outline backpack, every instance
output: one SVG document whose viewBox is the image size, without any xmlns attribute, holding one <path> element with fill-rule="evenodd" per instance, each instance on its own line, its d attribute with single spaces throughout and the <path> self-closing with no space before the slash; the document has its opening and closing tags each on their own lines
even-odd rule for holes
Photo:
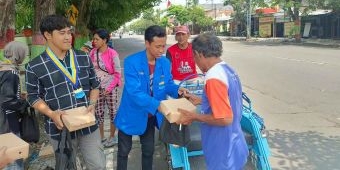
<svg viewBox="0 0 340 170">
<path fill-rule="evenodd" d="M 3 110 L 2 105 L 4 101 L 5 100 L 3 95 L 0 94 L 0 134 L 2 134 L 10 132 L 9 126 L 6 114 L 7 113 Z M 5 75 L 3 73 L 0 78 L 1 81 L 3 79 L 1 78 Z M 0 85 L 1 87 L 1 83 Z"/>
</svg>

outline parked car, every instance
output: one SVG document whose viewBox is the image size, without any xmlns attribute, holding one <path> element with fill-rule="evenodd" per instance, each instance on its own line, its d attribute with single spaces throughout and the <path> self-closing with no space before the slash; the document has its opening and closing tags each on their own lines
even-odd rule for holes
<svg viewBox="0 0 340 170">
<path fill-rule="evenodd" d="M 135 33 L 133 31 L 129 31 L 128 33 L 129 35 L 133 35 Z"/>
</svg>

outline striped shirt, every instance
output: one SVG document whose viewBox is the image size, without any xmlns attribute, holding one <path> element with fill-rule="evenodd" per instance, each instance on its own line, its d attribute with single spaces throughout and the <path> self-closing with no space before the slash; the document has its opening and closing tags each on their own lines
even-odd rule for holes
<svg viewBox="0 0 340 170">
<path fill-rule="evenodd" d="M 99 88 L 99 82 L 96 76 L 93 65 L 88 55 L 80 51 L 74 51 L 78 66 L 77 70 L 78 72 L 78 80 L 82 88 L 86 95 L 86 97 L 79 99 L 76 98 L 74 94 L 74 88 L 72 84 L 66 80 L 62 72 L 56 68 L 52 60 L 47 55 L 46 51 L 27 64 L 26 71 L 26 76 L 27 98 L 30 105 L 33 106 L 38 100 L 44 100 L 50 108 L 52 110 L 65 110 L 83 106 L 88 106 L 90 90 Z M 45 127 L 46 133 L 54 139 L 58 139 L 60 131 L 59 131 L 54 123 L 49 117 L 45 116 Z M 78 135 L 85 135 L 95 131 L 98 127 L 96 124 L 76 131 L 71 133 L 73 139 Z M 70 70 L 70 65 L 69 60 L 70 56 L 67 52 L 66 58 L 60 62 Z"/>
</svg>

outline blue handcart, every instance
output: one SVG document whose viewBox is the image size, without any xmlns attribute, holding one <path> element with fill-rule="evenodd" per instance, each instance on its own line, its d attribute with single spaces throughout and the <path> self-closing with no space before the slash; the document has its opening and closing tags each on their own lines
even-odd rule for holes
<svg viewBox="0 0 340 170">
<path fill-rule="evenodd" d="M 251 101 L 245 93 L 242 93 L 242 97 L 244 101 L 242 117 L 241 122 L 241 126 L 246 138 L 249 150 L 249 156 L 248 161 L 253 165 L 254 169 L 261 170 L 271 170 L 270 164 L 268 159 L 270 155 L 270 151 L 267 139 L 268 134 L 265 128 L 264 121 L 259 115 L 254 112 L 252 108 Z M 169 170 L 178 169 L 188 170 L 192 169 L 196 170 L 205 169 L 204 161 L 196 162 L 189 161 L 189 157 L 203 157 L 203 152 L 201 146 L 201 139 L 199 125 L 200 127 L 200 122 L 194 122 L 189 126 L 191 142 L 185 147 L 168 144 L 166 148 L 168 153 L 167 161 L 168 159 Z M 201 96 L 203 93 L 204 84 L 203 75 L 199 74 L 200 75 L 193 75 L 188 77 L 181 82 L 180 86 L 188 89 L 192 93 Z M 193 81 L 188 82 L 187 80 L 195 76 L 203 79 L 197 79 Z M 198 110 L 201 108 L 198 106 Z"/>
<path fill-rule="evenodd" d="M 267 139 L 268 135 L 268 133 L 265 127 L 263 118 L 261 118 L 258 114 L 254 112 L 252 108 L 251 101 L 245 93 L 242 93 L 242 97 L 245 102 L 243 105 L 243 111 L 241 121 L 241 126 L 243 131 L 245 135 L 249 150 L 249 156 L 250 160 L 248 159 L 253 164 L 256 169 L 261 170 L 271 170 L 271 167 L 269 161 L 270 151 Z"/>
<path fill-rule="evenodd" d="M 168 160 L 169 170 L 177 169 L 190 170 L 191 166 L 195 170 L 205 170 L 204 161 L 189 162 L 189 157 L 196 157 L 203 156 L 203 153 L 201 145 L 200 124 L 199 122 L 193 122 L 189 127 L 190 134 L 190 138 L 191 142 L 185 147 L 171 144 L 166 144 L 166 149 L 168 153 L 167 162 Z M 200 96 L 203 94 L 204 80 L 204 74 L 194 74 L 187 77 L 179 83 L 179 86 L 183 87 L 189 90 L 190 93 Z M 200 110 L 200 106 L 197 106 L 197 110 Z M 203 160 L 202 158 L 199 160 Z"/>
</svg>

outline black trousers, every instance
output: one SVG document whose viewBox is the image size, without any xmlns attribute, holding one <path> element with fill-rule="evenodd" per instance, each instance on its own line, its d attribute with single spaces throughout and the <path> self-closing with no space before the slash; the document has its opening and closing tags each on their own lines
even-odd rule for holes
<svg viewBox="0 0 340 170">
<path fill-rule="evenodd" d="M 140 141 L 142 153 L 142 170 L 152 170 L 153 161 L 154 147 L 154 142 L 155 126 L 156 120 L 155 116 L 153 116 L 148 118 L 148 121 L 146 130 L 143 134 L 138 137 L 140 137 Z M 119 130 L 118 135 L 118 142 L 117 163 L 117 170 L 127 170 L 128 158 L 129 153 L 132 147 L 132 135 L 128 135 L 123 132 Z"/>
</svg>

